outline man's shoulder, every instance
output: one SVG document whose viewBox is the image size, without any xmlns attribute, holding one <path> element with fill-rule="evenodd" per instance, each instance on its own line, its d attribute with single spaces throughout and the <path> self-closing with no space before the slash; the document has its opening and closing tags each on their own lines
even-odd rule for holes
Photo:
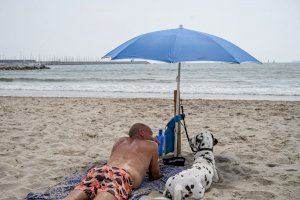
<svg viewBox="0 0 300 200">
<path fill-rule="evenodd" d="M 144 140 L 144 143 L 151 147 L 151 148 L 156 149 L 158 148 L 158 144 L 154 141 L 148 140 Z"/>
<path fill-rule="evenodd" d="M 127 136 L 123 136 L 125 137 L 121 137 L 117 140 L 120 141 L 121 141 L 129 139 L 129 137 Z"/>
<path fill-rule="evenodd" d="M 115 146 L 119 145 L 119 144 L 124 142 L 124 141 L 128 140 L 129 137 L 120 137 L 122 138 L 117 138 L 119 139 L 115 142 Z"/>
</svg>

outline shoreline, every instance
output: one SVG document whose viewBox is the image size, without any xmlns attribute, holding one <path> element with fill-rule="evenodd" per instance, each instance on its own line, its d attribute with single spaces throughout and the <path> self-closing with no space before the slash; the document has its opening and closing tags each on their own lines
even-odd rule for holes
<svg viewBox="0 0 300 200">
<path fill-rule="evenodd" d="M 88 164 L 95 161 L 108 158 L 114 142 L 120 137 L 125 136 L 130 127 L 134 123 L 139 122 L 148 124 L 156 135 L 160 128 L 164 128 L 168 121 L 173 115 L 173 99 L 94 98 L 42 97 L 0 97 L 0 160 L 0 191 L 1 189 L 0 199 L 22 199 L 30 192 L 41 192 L 62 181 L 66 177 L 83 168 Z M 184 100 L 186 125 L 190 136 L 205 129 L 212 131 L 219 142 L 214 149 L 214 153 L 217 167 L 223 178 L 219 183 L 213 184 L 210 190 L 205 193 L 205 198 L 212 199 L 295 199 L 299 198 L 300 170 L 300 129 L 299 125 L 300 115 L 300 101 L 280 101 L 226 100 L 205 100 Z M 192 157 L 185 135 L 182 133 L 182 150 L 184 155 Z M 149 199 L 156 195 L 151 193 Z"/>
<path fill-rule="evenodd" d="M 1 96 L 0 94 L 0 101 L 2 97 L 3 98 L 23 98 L 28 99 L 26 98 L 35 99 L 67 99 L 71 100 L 72 99 L 78 99 L 83 100 L 81 99 L 99 100 L 99 101 L 103 100 L 108 101 L 106 100 L 119 101 L 128 101 L 132 100 L 143 101 L 141 100 L 150 101 L 159 101 L 164 100 L 173 102 L 173 99 L 169 98 L 164 98 L 152 97 L 154 98 L 146 97 L 103 97 L 83 96 L 79 97 L 75 96 L 76 97 L 70 96 Z M 280 103 L 300 103 L 300 100 L 268 100 L 262 99 L 264 100 L 258 99 L 207 99 L 196 98 L 192 99 L 181 99 L 182 102 L 197 101 L 220 102 L 224 101 L 225 102 L 261 102 Z"/>
<path fill-rule="evenodd" d="M 111 99 L 125 98 L 129 99 L 131 98 L 136 99 L 140 98 L 161 99 L 173 99 L 173 94 L 169 93 L 137 93 L 115 92 L 102 92 L 80 91 L 54 91 L 48 90 L 50 91 L 28 90 L 0 90 L 0 97 L 49 97 L 58 98 L 62 97 L 73 98 L 107 98 L 105 99 L 113 98 Z M 300 96 L 288 96 L 266 95 L 238 95 L 216 94 L 181 94 L 181 99 L 192 100 L 202 99 L 205 100 L 242 100 L 275 101 L 300 101 Z"/>
</svg>

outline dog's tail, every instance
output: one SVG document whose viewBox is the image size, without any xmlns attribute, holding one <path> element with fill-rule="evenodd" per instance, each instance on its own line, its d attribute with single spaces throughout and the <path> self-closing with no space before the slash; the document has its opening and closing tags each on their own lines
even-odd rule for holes
<svg viewBox="0 0 300 200">
<path fill-rule="evenodd" d="M 174 188 L 174 197 L 173 195 L 174 198 L 172 199 L 177 200 L 181 200 L 182 198 L 182 193 L 183 189 L 181 184 L 176 184 Z"/>
</svg>

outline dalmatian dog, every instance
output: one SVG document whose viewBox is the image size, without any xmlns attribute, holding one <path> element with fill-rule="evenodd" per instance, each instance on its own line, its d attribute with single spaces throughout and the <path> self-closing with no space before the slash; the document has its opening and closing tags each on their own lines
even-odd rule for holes
<svg viewBox="0 0 300 200">
<path fill-rule="evenodd" d="M 186 198 L 199 199 L 203 198 L 205 191 L 211 186 L 212 182 L 218 182 L 219 179 L 215 165 L 215 162 L 213 152 L 213 146 L 217 144 L 218 140 L 214 138 L 213 134 L 207 130 L 196 135 L 189 141 L 192 148 L 195 153 L 194 156 L 194 162 L 191 168 L 185 170 L 173 176 L 168 179 L 165 185 L 165 189 L 163 194 L 165 197 L 177 200 L 186 199 Z"/>
</svg>

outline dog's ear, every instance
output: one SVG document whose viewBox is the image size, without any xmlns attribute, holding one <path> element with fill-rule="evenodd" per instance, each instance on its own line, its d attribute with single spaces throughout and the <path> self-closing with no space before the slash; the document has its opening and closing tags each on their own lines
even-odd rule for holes
<svg viewBox="0 0 300 200">
<path fill-rule="evenodd" d="M 218 141 L 215 137 L 213 140 L 213 145 L 219 144 L 218 143 Z"/>
<path fill-rule="evenodd" d="M 196 144 L 200 145 L 203 139 L 203 135 L 202 134 L 198 134 L 196 137 Z"/>
<path fill-rule="evenodd" d="M 213 146 L 217 144 L 218 144 L 218 140 L 215 138 L 214 137 L 212 133 L 211 134 L 213 141 Z"/>
</svg>

